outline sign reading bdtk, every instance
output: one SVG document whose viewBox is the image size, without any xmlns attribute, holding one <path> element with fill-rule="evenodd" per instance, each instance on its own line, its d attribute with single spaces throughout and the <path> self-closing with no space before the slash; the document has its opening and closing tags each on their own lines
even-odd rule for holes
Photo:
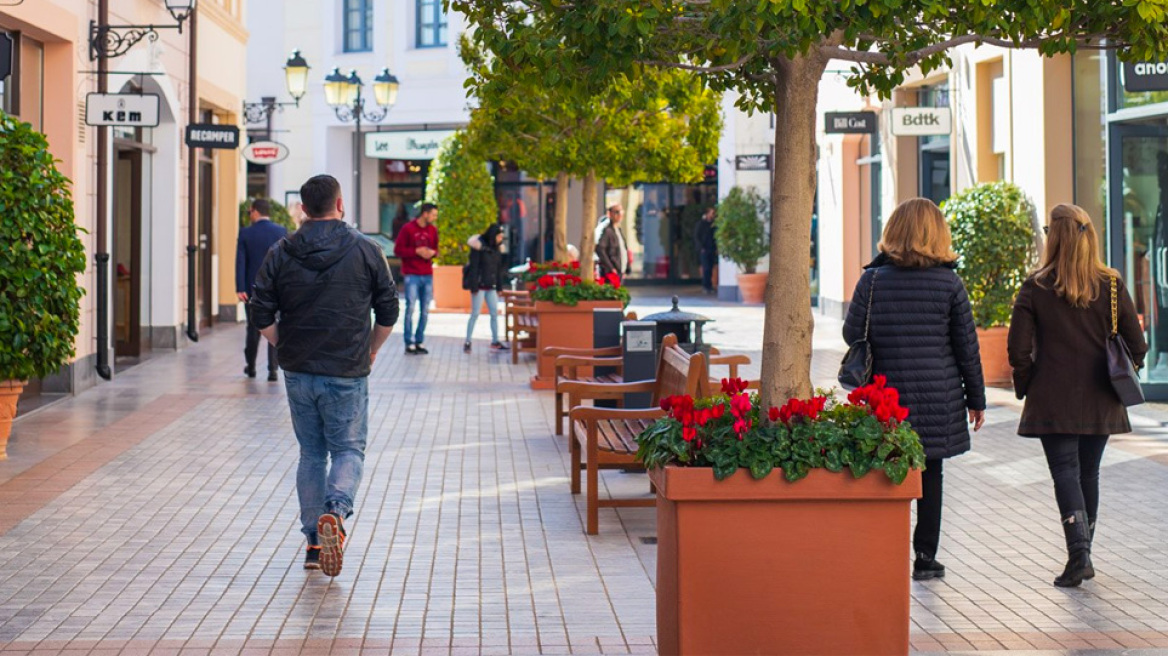
<svg viewBox="0 0 1168 656">
<path fill-rule="evenodd" d="M 234 149 L 238 148 L 240 135 L 238 127 L 226 125 L 208 124 L 189 124 L 186 130 L 185 140 L 187 147 L 213 149 Z"/>
<path fill-rule="evenodd" d="M 898 136 L 928 136 L 949 135 L 952 130 L 950 108 L 914 107 L 900 107 L 892 109 L 892 134 Z"/>
<path fill-rule="evenodd" d="M 1123 86 L 1126 91 L 1133 92 L 1160 91 L 1168 90 L 1168 62 L 1140 62 L 1136 63 L 1123 63 Z"/>
<path fill-rule="evenodd" d="M 875 133 L 877 129 L 877 117 L 875 112 L 867 111 L 863 112 L 829 112 L 825 114 L 825 134 L 856 134 Z"/>
<path fill-rule="evenodd" d="M 0 32 L 0 81 L 11 75 L 13 47 L 13 40 L 9 34 L 4 32 Z"/>
<path fill-rule="evenodd" d="M 156 127 L 159 123 L 160 98 L 155 94 L 107 94 L 89 93 L 86 102 L 86 124 L 92 126 Z"/>
</svg>

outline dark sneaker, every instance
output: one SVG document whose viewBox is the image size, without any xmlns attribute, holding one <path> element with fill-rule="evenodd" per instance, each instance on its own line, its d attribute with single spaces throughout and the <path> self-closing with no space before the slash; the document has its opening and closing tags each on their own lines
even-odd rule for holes
<svg viewBox="0 0 1168 656">
<path fill-rule="evenodd" d="M 499 342 L 493 342 L 490 346 L 491 349 L 497 351 L 506 351 L 510 348 L 507 344 Z"/>
<path fill-rule="evenodd" d="M 343 553 L 346 536 L 341 517 L 331 513 L 326 513 L 318 518 L 317 533 L 321 546 L 319 559 L 322 572 L 331 577 L 335 577 L 341 572 L 343 564 Z"/>
<path fill-rule="evenodd" d="M 945 577 L 945 567 L 933 558 L 921 553 L 917 553 L 913 566 L 912 579 L 920 581 Z"/>
<path fill-rule="evenodd" d="M 250 367 L 245 367 L 244 374 L 249 378 L 256 378 L 256 372 L 254 368 Z"/>
<path fill-rule="evenodd" d="M 424 345 L 419 343 L 414 346 L 416 354 L 425 355 L 431 353 L 424 346 Z"/>
<path fill-rule="evenodd" d="M 307 546 L 304 564 L 304 570 L 320 570 L 321 566 L 320 562 L 321 546 Z"/>
<path fill-rule="evenodd" d="M 405 355 L 414 355 L 419 353 L 416 346 L 412 344 L 406 344 L 405 349 Z"/>
<path fill-rule="evenodd" d="M 277 371 L 269 371 L 267 379 L 270 382 L 278 382 L 279 379 Z"/>
<path fill-rule="evenodd" d="M 470 354 L 472 350 L 472 346 L 471 342 L 468 341 L 464 343 L 463 348 L 463 352 L 467 354 Z"/>
</svg>

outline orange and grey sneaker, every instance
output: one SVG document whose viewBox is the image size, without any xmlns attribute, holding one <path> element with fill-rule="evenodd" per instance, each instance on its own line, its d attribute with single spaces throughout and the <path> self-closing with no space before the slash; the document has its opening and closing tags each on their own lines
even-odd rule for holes
<svg viewBox="0 0 1168 656">
<path fill-rule="evenodd" d="M 317 533 L 321 548 L 319 557 L 321 570 L 326 576 L 335 577 L 341 572 L 343 564 L 343 552 L 346 535 L 340 515 L 327 513 L 320 516 L 317 527 Z"/>
<path fill-rule="evenodd" d="M 321 570 L 320 560 L 321 547 L 318 545 L 308 545 L 305 556 L 304 567 L 305 570 Z"/>
</svg>

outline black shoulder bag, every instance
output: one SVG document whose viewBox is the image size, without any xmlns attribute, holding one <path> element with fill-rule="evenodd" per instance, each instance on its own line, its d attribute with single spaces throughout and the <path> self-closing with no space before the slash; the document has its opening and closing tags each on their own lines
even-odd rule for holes
<svg viewBox="0 0 1168 656">
<path fill-rule="evenodd" d="M 1127 407 L 1143 404 L 1145 400 L 1140 382 L 1127 344 L 1118 333 L 1118 298 L 1116 277 L 1112 276 L 1110 280 L 1111 324 L 1111 333 L 1107 343 L 1107 360 L 1111 384 L 1122 404 Z"/>
<path fill-rule="evenodd" d="M 837 377 L 841 386 L 846 389 L 854 389 L 868 384 L 873 376 L 873 354 L 869 339 L 870 322 L 875 285 L 878 269 L 873 269 L 873 275 L 870 283 L 869 296 L 867 304 L 863 337 L 850 346 L 842 361 Z"/>
</svg>

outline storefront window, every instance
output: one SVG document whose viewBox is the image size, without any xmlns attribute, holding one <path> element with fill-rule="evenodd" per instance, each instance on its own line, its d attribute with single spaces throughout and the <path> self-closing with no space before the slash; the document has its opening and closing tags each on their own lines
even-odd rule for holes
<svg viewBox="0 0 1168 656">
<path fill-rule="evenodd" d="M 920 195 L 939 204 L 949 197 L 951 189 L 950 172 L 950 135 L 936 135 L 918 137 L 919 149 Z M 918 88 L 918 106 L 945 108 L 950 107 L 948 83 Z"/>
<path fill-rule="evenodd" d="M 717 180 L 693 185 L 661 183 L 636 185 L 631 187 L 610 189 L 606 191 L 605 206 L 621 203 L 625 209 L 626 222 L 623 227 L 625 239 L 632 258 L 630 279 L 671 281 L 688 281 L 700 279 L 700 264 L 694 240 L 697 223 L 706 209 L 717 204 Z"/>
<path fill-rule="evenodd" d="M 0 111 L 10 114 L 15 114 L 15 95 L 12 88 L 14 81 L 13 75 L 9 74 L 8 76 L 0 77 Z M 15 36 L 3 31 L 3 34 L 15 41 Z M 0 41 L 0 44 L 8 42 L 6 41 Z"/>
<path fill-rule="evenodd" d="M 417 204 L 423 199 L 426 179 L 430 164 L 430 160 L 381 160 L 379 174 L 379 214 L 378 231 L 395 239 L 401 228 L 416 216 Z"/>
</svg>

